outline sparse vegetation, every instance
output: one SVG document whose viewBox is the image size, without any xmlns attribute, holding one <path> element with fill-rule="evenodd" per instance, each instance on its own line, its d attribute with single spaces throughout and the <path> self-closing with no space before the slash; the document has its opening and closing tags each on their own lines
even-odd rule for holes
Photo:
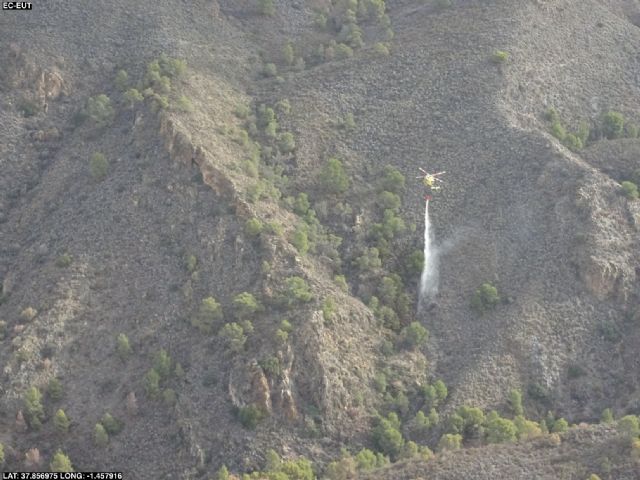
<svg viewBox="0 0 640 480">
<path fill-rule="evenodd" d="M 70 266 L 73 260 L 71 256 L 67 253 L 65 253 L 61 255 L 56 259 L 56 266 L 60 268 L 66 268 Z"/>
</svg>

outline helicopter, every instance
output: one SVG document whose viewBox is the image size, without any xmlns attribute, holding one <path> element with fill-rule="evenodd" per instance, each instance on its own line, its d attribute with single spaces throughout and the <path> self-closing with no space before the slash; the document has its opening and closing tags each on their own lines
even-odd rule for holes
<svg viewBox="0 0 640 480">
<path fill-rule="evenodd" d="M 434 192 L 440 190 L 441 186 L 437 185 L 436 182 L 444 183 L 444 181 L 438 177 L 446 173 L 445 171 L 434 173 L 430 173 L 419 167 L 418 167 L 422 175 L 415 178 L 422 179 L 427 191 L 424 197 L 426 201 L 432 200 Z"/>
</svg>

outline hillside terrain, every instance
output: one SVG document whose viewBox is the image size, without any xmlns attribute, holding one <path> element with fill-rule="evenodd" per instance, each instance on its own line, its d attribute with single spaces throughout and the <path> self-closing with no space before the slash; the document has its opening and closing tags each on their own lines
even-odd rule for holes
<svg viewBox="0 0 640 480">
<path fill-rule="evenodd" d="M 34 2 L 33 10 L 0 15 L 0 250 L 0 466 L 6 470 L 121 470 L 130 478 L 347 478 L 539 479 L 640 479 L 640 199 L 640 0 L 215 0 L 108 2 Z M 418 167 L 447 173 L 429 208 L 435 263 L 423 265 L 424 191 Z M 426 298 L 417 298 L 421 269 L 431 269 L 439 283 Z"/>
</svg>

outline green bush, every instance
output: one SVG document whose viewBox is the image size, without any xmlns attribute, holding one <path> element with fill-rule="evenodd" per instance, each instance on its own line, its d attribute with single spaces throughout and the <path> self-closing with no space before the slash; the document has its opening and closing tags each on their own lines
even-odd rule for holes
<svg viewBox="0 0 640 480">
<path fill-rule="evenodd" d="M 240 407 L 237 414 L 239 420 L 244 427 L 248 429 L 255 429 L 259 423 L 259 422 L 263 420 L 266 414 L 259 408 L 253 405 L 250 405 L 245 407 Z"/>
<path fill-rule="evenodd" d="M 117 337 L 116 351 L 118 355 L 123 361 L 127 359 L 131 354 L 132 350 L 128 337 L 124 333 L 120 333 Z"/>
<path fill-rule="evenodd" d="M 604 136 L 608 139 L 612 139 L 621 138 L 624 134 L 624 125 L 625 121 L 623 116 L 620 112 L 610 111 L 604 115 L 602 123 L 602 132 Z"/>
<path fill-rule="evenodd" d="M 331 194 L 340 194 L 345 192 L 349 187 L 349 179 L 340 160 L 336 158 L 330 158 L 324 166 L 319 175 L 320 186 L 327 192 Z"/>
<path fill-rule="evenodd" d="M 379 452 L 375 453 L 368 449 L 364 448 L 354 456 L 356 463 L 358 471 L 359 470 L 367 471 L 382 467 L 389 463 L 389 459 Z"/>
<path fill-rule="evenodd" d="M 61 400 L 64 395 L 64 390 L 62 385 L 59 379 L 54 377 L 50 379 L 47 385 L 47 391 L 46 389 L 47 396 L 50 400 L 55 402 Z"/>
<path fill-rule="evenodd" d="M 41 426 L 44 419 L 44 409 L 42 403 L 42 395 L 37 387 L 30 387 L 25 393 L 23 398 L 24 410 L 24 416 L 29 425 L 33 429 L 39 429 Z"/>
<path fill-rule="evenodd" d="M 100 423 L 96 423 L 94 430 L 94 441 L 95 445 L 101 448 L 106 447 L 109 442 L 109 436 L 104 426 Z"/>
<path fill-rule="evenodd" d="M 551 432 L 555 433 L 561 433 L 567 431 L 568 427 L 568 423 L 564 418 L 560 418 L 554 422 L 553 425 Z"/>
<path fill-rule="evenodd" d="M 280 151 L 285 154 L 289 153 L 295 150 L 296 145 L 294 135 L 288 132 L 284 132 L 286 133 L 281 134 L 279 138 L 278 146 Z"/>
<path fill-rule="evenodd" d="M 247 338 L 244 334 L 244 329 L 237 322 L 232 322 L 224 325 L 219 334 L 222 339 L 224 339 L 231 351 L 238 353 L 242 351 L 246 342 Z"/>
<path fill-rule="evenodd" d="M 266 63 L 263 68 L 263 76 L 268 77 L 276 77 L 278 73 L 277 66 L 273 63 Z"/>
<path fill-rule="evenodd" d="M 248 292 L 244 292 L 235 296 L 233 301 L 233 305 L 235 309 L 235 314 L 236 318 L 241 319 L 245 319 L 252 316 L 256 313 L 261 310 L 261 305 L 254 296 L 254 295 Z"/>
<path fill-rule="evenodd" d="M 86 111 L 86 115 L 99 127 L 103 127 L 108 125 L 112 122 L 115 113 L 108 96 L 104 94 L 101 94 L 94 97 L 90 97 L 87 102 Z"/>
<path fill-rule="evenodd" d="M 335 302 L 332 297 L 327 297 L 324 301 L 322 305 L 322 311 L 324 320 L 328 322 L 332 321 L 336 310 L 336 306 Z"/>
<path fill-rule="evenodd" d="M 600 422 L 603 423 L 607 424 L 612 423 L 614 422 L 614 418 L 612 410 L 609 408 L 607 408 L 602 411 Z"/>
<path fill-rule="evenodd" d="M 517 429 L 513 421 L 501 417 L 494 411 L 487 416 L 485 431 L 488 443 L 499 443 L 512 442 L 516 440 L 517 433 Z"/>
<path fill-rule="evenodd" d="M 116 75 L 114 81 L 116 88 L 122 92 L 126 91 L 129 85 L 129 78 L 128 73 L 124 70 L 119 70 Z"/>
<path fill-rule="evenodd" d="M 349 58 L 353 57 L 353 50 L 350 46 L 343 43 L 340 43 L 335 46 L 335 57 L 340 60 L 348 59 Z"/>
<path fill-rule="evenodd" d="M 136 104 L 143 101 L 144 99 L 143 95 L 135 88 L 132 88 L 127 90 L 124 94 L 125 99 L 129 105 L 129 108 L 133 109 Z"/>
<path fill-rule="evenodd" d="M 409 325 L 402 330 L 401 335 L 401 339 L 402 343 L 410 348 L 414 348 L 423 345 L 427 341 L 429 334 L 428 330 L 422 326 L 419 322 L 415 321 Z"/>
<path fill-rule="evenodd" d="M 639 197 L 638 186 L 634 183 L 630 181 L 623 181 L 621 184 L 623 193 L 625 197 L 631 200 L 637 199 Z"/>
<path fill-rule="evenodd" d="M 300 254 L 305 255 L 308 251 L 310 247 L 307 230 L 304 226 L 299 225 L 294 232 L 291 238 L 291 244 L 297 249 Z"/>
<path fill-rule="evenodd" d="M 220 304 L 212 297 L 208 297 L 203 299 L 197 314 L 192 318 L 191 323 L 194 327 L 196 327 L 203 333 L 208 334 L 212 333 L 214 325 L 223 318 L 223 313 Z"/>
<path fill-rule="evenodd" d="M 640 126 L 639 128 L 637 124 L 627 123 L 625 126 L 626 136 L 629 138 L 638 138 L 640 134 Z"/>
<path fill-rule="evenodd" d="M 177 110 L 188 113 L 193 112 L 195 108 L 193 104 L 189 98 L 183 95 L 182 95 L 177 99 L 176 104 L 176 106 Z"/>
<path fill-rule="evenodd" d="M 54 455 L 52 460 L 50 464 L 50 468 L 51 472 L 73 472 L 72 464 L 68 456 L 64 454 L 60 449 Z"/>
<path fill-rule="evenodd" d="M 388 455 L 393 459 L 397 459 L 401 453 L 405 444 L 405 441 L 400 431 L 400 422 L 397 415 L 392 412 L 385 418 L 382 417 L 378 419 L 378 424 L 373 431 L 373 438 L 376 445 L 383 454 Z"/>
<path fill-rule="evenodd" d="M 124 423 L 120 420 L 113 417 L 110 413 L 106 412 L 101 419 L 101 423 L 106 431 L 110 435 L 116 435 L 121 432 L 124 427 Z"/>
<path fill-rule="evenodd" d="M 400 198 L 397 194 L 387 191 L 383 191 L 378 195 L 377 200 L 378 206 L 384 210 L 386 209 L 397 210 L 401 207 L 401 202 Z"/>
<path fill-rule="evenodd" d="M 313 295 L 307 282 L 302 278 L 297 276 L 287 277 L 285 281 L 286 291 L 290 305 L 297 303 L 306 303 L 313 300 Z"/>
<path fill-rule="evenodd" d="M 336 284 L 343 292 L 348 293 L 349 289 L 349 288 L 348 284 L 344 275 L 335 275 L 334 277 L 334 281 Z"/>
<path fill-rule="evenodd" d="M 55 415 L 53 420 L 54 426 L 57 431 L 61 433 L 67 433 L 70 425 L 70 422 L 63 409 L 58 409 Z"/>
<path fill-rule="evenodd" d="M 216 477 L 217 480 L 230 480 L 231 477 L 227 468 L 224 464 L 217 472 Z"/>
<path fill-rule="evenodd" d="M 383 57 L 386 57 L 390 55 L 390 52 L 388 47 L 385 43 L 379 42 L 378 42 L 374 44 L 373 49 L 376 54 Z"/>
<path fill-rule="evenodd" d="M 396 194 L 400 194 L 404 191 L 405 187 L 405 178 L 399 170 L 392 166 L 388 165 L 384 169 L 382 179 L 380 183 L 380 189 L 383 190 L 389 191 Z"/>
<path fill-rule="evenodd" d="M 640 421 L 638 417 L 634 415 L 627 415 L 618 420 L 617 425 L 617 429 L 621 436 L 628 439 L 634 439 L 640 436 Z"/>
<path fill-rule="evenodd" d="M 476 291 L 472 299 L 471 304 L 472 308 L 480 313 L 483 313 L 488 310 L 494 308 L 499 303 L 500 299 L 496 287 L 489 283 L 483 283 Z"/>
<path fill-rule="evenodd" d="M 295 52 L 293 46 L 291 42 L 287 42 L 287 43 L 283 48 L 282 53 L 282 57 L 285 64 L 289 66 L 293 65 L 293 64 L 295 60 Z"/>
<path fill-rule="evenodd" d="M 567 133 L 563 140 L 563 144 L 572 151 L 577 151 L 583 148 L 583 144 L 580 138 L 572 133 Z"/>
<path fill-rule="evenodd" d="M 444 434 L 440 439 L 437 446 L 437 451 L 441 452 L 446 451 L 459 450 L 462 446 L 462 436 L 458 434 Z"/>
<path fill-rule="evenodd" d="M 509 57 L 509 53 L 505 51 L 500 50 L 496 50 L 493 54 L 491 58 L 492 62 L 498 64 L 499 64 L 503 63 L 507 61 Z"/>
<path fill-rule="evenodd" d="M 508 403 L 514 416 L 518 416 L 524 414 L 522 402 L 522 392 L 518 389 L 512 389 L 509 393 Z"/>
<path fill-rule="evenodd" d="M 273 16 L 275 13 L 275 7 L 274 0 L 258 0 L 258 10 L 262 15 L 269 16 Z"/>
<path fill-rule="evenodd" d="M 245 233 L 251 237 L 255 237 L 261 234 L 263 230 L 263 224 L 259 219 L 255 218 L 250 218 L 245 224 Z"/>
<path fill-rule="evenodd" d="M 160 375 L 152 367 L 145 375 L 143 381 L 144 388 L 146 393 L 149 397 L 153 399 L 157 398 L 160 392 Z"/>
<path fill-rule="evenodd" d="M 186 267 L 188 273 L 192 273 L 196 270 L 197 266 L 197 258 L 194 254 L 190 254 L 185 257 L 185 269 Z"/>
<path fill-rule="evenodd" d="M 96 181 L 100 181 L 106 178 L 108 172 L 109 164 L 106 158 L 102 153 L 96 152 L 91 156 L 89 164 L 91 177 Z"/>
<path fill-rule="evenodd" d="M 172 374 L 172 359 L 164 349 L 160 349 L 159 351 L 155 353 L 153 361 L 154 365 L 154 369 L 158 374 L 160 376 L 160 380 L 163 381 L 167 380 Z M 105 423 L 108 431 L 109 429 Z"/>
</svg>

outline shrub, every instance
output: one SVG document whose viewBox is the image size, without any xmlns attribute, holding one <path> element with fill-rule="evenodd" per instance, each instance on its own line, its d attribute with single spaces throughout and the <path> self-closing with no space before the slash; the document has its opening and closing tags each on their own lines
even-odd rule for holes
<svg viewBox="0 0 640 480">
<path fill-rule="evenodd" d="M 214 325 L 223 318 L 223 313 L 220 304 L 212 297 L 208 297 L 203 299 L 197 314 L 192 318 L 191 322 L 193 326 L 198 328 L 203 333 L 208 334 L 212 333 Z"/>
<path fill-rule="evenodd" d="M 128 337 L 124 333 L 120 333 L 117 337 L 116 351 L 118 355 L 123 361 L 127 359 L 131 354 L 132 352 Z"/>
<path fill-rule="evenodd" d="M 488 443 L 499 443 L 512 442 L 516 440 L 517 428 L 512 421 L 501 417 L 494 411 L 487 416 L 485 431 Z"/>
<path fill-rule="evenodd" d="M 385 418 L 381 417 L 378 421 L 378 425 L 373 429 L 373 439 L 377 446 L 383 454 L 388 455 L 393 458 L 398 458 L 405 444 L 405 441 L 400 431 L 400 422 L 396 414 L 392 412 Z"/>
<path fill-rule="evenodd" d="M 348 293 L 349 289 L 349 288 L 348 284 L 344 275 L 335 275 L 334 277 L 334 281 L 336 284 L 343 292 Z"/>
<path fill-rule="evenodd" d="M 273 63 L 266 63 L 263 68 L 263 75 L 266 77 L 276 77 L 278 73 L 276 65 Z"/>
<path fill-rule="evenodd" d="M 566 129 L 563 126 L 559 121 L 553 121 L 551 127 L 551 134 L 555 137 L 561 141 L 565 141 L 564 140 L 567 135 Z"/>
<path fill-rule="evenodd" d="M 505 51 L 500 50 L 496 50 L 493 54 L 491 58 L 492 62 L 498 64 L 499 64 L 503 63 L 507 61 L 509 57 L 509 53 Z"/>
<path fill-rule="evenodd" d="M 622 137 L 624 134 L 624 118 L 622 114 L 614 111 L 610 111 L 604 115 L 603 119 L 602 128 L 603 135 L 608 139 L 614 139 Z"/>
<path fill-rule="evenodd" d="M 554 422 L 553 426 L 551 431 L 554 433 L 561 433 L 567 431 L 568 427 L 569 426 L 567 421 L 563 418 L 560 418 Z"/>
<path fill-rule="evenodd" d="M 245 225 L 245 233 L 251 237 L 255 237 L 261 234 L 263 230 L 263 225 L 260 220 L 256 218 L 252 218 L 247 221 Z"/>
<path fill-rule="evenodd" d="M 404 191 L 405 185 L 405 178 L 399 170 L 392 166 L 388 165 L 384 169 L 382 179 L 380 185 L 381 190 L 385 190 L 389 191 L 393 193 L 400 194 Z"/>
<path fill-rule="evenodd" d="M 415 250 L 405 257 L 404 262 L 405 271 L 407 276 L 413 277 L 421 273 L 423 268 L 424 262 L 424 252 L 421 250 Z"/>
<path fill-rule="evenodd" d="M 50 464 L 50 468 L 51 472 L 73 472 L 72 464 L 68 456 L 64 454 L 60 449 L 54 455 L 52 460 Z"/>
<path fill-rule="evenodd" d="M 639 198 L 638 186 L 634 183 L 629 181 L 623 181 L 621 184 L 623 193 L 626 198 L 632 200 Z"/>
<path fill-rule="evenodd" d="M 46 392 L 49 399 L 53 401 L 57 401 L 61 400 L 64 394 L 64 390 L 62 384 L 56 377 L 50 379 L 48 383 Z"/>
<path fill-rule="evenodd" d="M 278 146 L 281 152 L 285 154 L 294 151 L 296 146 L 295 141 L 294 135 L 288 132 L 284 132 L 286 133 L 281 134 L 279 140 Z"/>
<path fill-rule="evenodd" d="M 307 282 L 302 278 L 297 276 L 287 277 L 285 281 L 286 289 L 290 305 L 297 303 L 305 303 L 309 302 L 313 299 L 313 295 Z"/>
<path fill-rule="evenodd" d="M 94 97 L 90 97 L 87 102 L 86 111 L 87 116 L 99 127 L 103 127 L 109 125 L 112 121 L 114 117 L 114 110 L 111 104 L 111 101 L 108 96 L 104 94 L 101 94 Z"/>
<path fill-rule="evenodd" d="M 298 215 L 302 216 L 306 215 L 310 208 L 310 203 L 308 199 L 308 194 L 301 192 L 303 193 L 299 193 L 295 200 L 293 202 L 293 211 Z"/>
<path fill-rule="evenodd" d="M 265 417 L 265 413 L 259 408 L 254 405 L 250 405 L 245 407 L 240 407 L 238 410 L 238 418 L 241 423 L 245 428 L 250 429 L 255 429 L 259 422 Z"/>
<path fill-rule="evenodd" d="M 94 430 L 94 441 L 95 445 L 101 448 L 106 447 L 109 441 L 109 436 L 104 426 L 100 423 L 96 423 Z"/>
<path fill-rule="evenodd" d="M 626 135 L 629 138 L 638 138 L 640 134 L 640 128 L 635 124 L 627 123 L 625 127 Z"/>
<path fill-rule="evenodd" d="M 489 283 L 483 283 L 476 291 L 472 299 L 471 304 L 472 308 L 481 313 L 493 308 L 499 303 L 500 299 L 496 287 Z"/>
<path fill-rule="evenodd" d="M 233 304 L 235 308 L 235 314 L 236 318 L 240 319 L 244 319 L 253 315 L 261 309 L 261 306 L 254 296 L 254 295 L 248 292 L 244 292 L 239 294 L 234 297 Z"/>
<path fill-rule="evenodd" d="M 414 348 L 423 345 L 427 341 L 429 334 L 428 330 L 422 326 L 419 322 L 415 321 L 409 325 L 402 330 L 401 335 L 402 343 L 410 348 Z"/>
<path fill-rule="evenodd" d="M 65 413 L 62 409 L 58 409 L 55 415 L 53 420 L 54 426 L 58 432 L 63 433 L 67 433 L 70 425 L 70 422 Z"/>
<path fill-rule="evenodd" d="M 387 191 L 383 191 L 378 195 L 377 202 L 379 207 L 383 209 L 387 209 L 396 210 L 400 208 L 401 202 L 400 198 L 397 194 Z"/>
<path fill-rule="evenodd" d="M 231 350 L 236 353 L 242 351 L 246 342 L 247 338 L 244 334 L 244 329 L 237 322 L 232 322 L 224 325 L 219 334 L 222 339 L 224 339 Z"/>
<path fill-rule="evenodd" d="M 295 52 L 293 46 L 291 42 L 287 42 L 287 43 L 283 48 L 282 53 L 282 57 L 285 64 L 290 66 L 294 64 L 295 58 Z"/>
<path fill-rule="evenodd" d="M 109 164 L 105 156 L 101 153 L 97 152 L 92 155 L 90 159 L 89 165 L 91 177 L 96 181 L 100 181 L 106 178 L 108 172 Z"/>
<path fill-rule="evenodd" d="M 40 112 L 41 107 L 39 103 L 34 100 L 31 100 L 27 98 L 22 98 L 18 103 L 17 107 L 24 117 L 30 117 L 35 115 Z"/>
<path fill-rule="evenodd" d="M 44 409 L 42 403 L 42 395 L 37 387 L 30 387 L 25 393 L 23 398 L 24 408 L 24 413 L 29 426 L 34 429 L 39 429 L 41 426 L 44 419 Z"/>
<path fill-rule="evenodd" d="M 173 371 L 172 366 L 173 362 L 171 358 L 165 350 L 161 348 L 154 356 L 154 369 L 158 374 L 160 376 L 160 380 L 163 381 L 167 380 L 172 375 Z"/>
<path fill-rule="evenodd" d="M 350 46 L 343 43 L 340 43 L 335 46 L 335 56 L 337 59 L 342 60 L 347 59 L 353 57 L 353 50 Z M 325 51 L 325 56 L 326 54 L 326 49 Z"/>
<path fill-rule="evenodd" d="M 261 14 L 267 16 L 273 16 L 275 13 L 275 9 L 274 0 L 258 0 L 258 9 L 260 13 Z"/>
<path fill-rule="evenodd" d="M 518 416 L 524 414 L 522 403 L 522 392 L 518 389 L 512 389 L 509 394 L 508 402 L 514 416 Z"/>
<path fill-rule="evenodd" d="M 381 260 L 379 256 L 379 251 L 376 247 L 372 247 L 364 250 L 363 254 L 354 261 L 354 262 L 359 269 L 364 272 L 371 272 L 375 270 L 380 268 L 382 264 Z"/>
<path fill-rule="evenodd" d="M 129 85 L 129 77 L 126 71 L 124 70 L 119 70 L 116 75 L 114 82 L 117 89 L 123 92 L 126 91 Z"/>
<path fill-rule="evenodd" d="M 611 408 L 607 408 L 602 411 L 600 422 L 603 423 L 607 424 L 615 422 L 614 421 L 614 417 Z"/>
<path fill-rule="evenodd" d="M 64 268 L 66 268 L 70 266 L 73 260 L 71 256 L 66 253 L 61 255 L 57 258 L 55 263 L 57 267 Z"/>
<path fill-rule="evenodd" d="M 583 148 L 583 144 L 580 138 L 575 135 L 571 133 L 567 133 L 563 140 L 563 144 L 572 151 L 577 151 Z"/>
<path fill-rule="evenodd" d="M 462 445 L 462 436 L 458 434 L 444 434 L 440 439 L 437 446 L 437 451 L 441 452 L 444 451 L 459 450 Z"/>
<path fill-rule="evenodd" d="M 324 301 L 322 305 L 322 309 L 323 317 L 325 321 L 329 321 L 333 320 L 334 314 L 335 314 L 336 306 L 335 302 L 332 297 L 327 297 Z"/>
<path fill-rule="evenodd" d="M 618 420 L 617 427 L 618 431 L 622 436 L 626 438 L 631 439 L 637 438 L 640 434 L 640 422 L 638 417 L 634 415 L 627 415 Z"/>
<path fill-rule="evenodd" d="M 280 113 L 284 115 L 288 115 L 290 113 L 291 109 L 291 105 L 288 99 L 284 98 L 276 103 L 275 107 L 278 111 Z"/>
<path fill-rule="evenodd" d="M 122 421 L 113 417 L 110 413 L 106 412 L 101 419 L 101 423 L 104 428 L 109 435 L 116 435 L 121 432 L 124 427 L 124 425 Z"/>
<path fill-rule="evenodd" d="M 131 109 L 133 109 L 136 103 L 142 102 L 144 99 L 143 95 L 135 88 L 131 88 L 124 93 L 124 97 L 128 104 Z"/>
<path fill-rule="evenodd" d="M 194 108 L 193 104 L 189 98 L 183 95 L 181 95 L 178 99 L 176 103 L 176 106 L 179 111 L 186 112 L 193 112 Z"/>
<path fill-rule="evenodd" d="M 534 438 L 539 436 L 543 433 L 542 429 L 539 424 L 533 421 L 527 420 L 524 416 L 520 415 L 515 417 L 514 422 L 513 422 L 516 427 L 518 434 L 519 439 L 523 440 Z"/>
<path fill-rule="evenodd" d="M 305 255 L 308 251 L 310 247 L 308 238 L 307 229 L 304 227 L 299 225 L 294 232 L 291 239 L 291 244 L 297 249 L 300 254 Z"/>
<path fill-rule="evenodd" d="M 176 393 L 173 389 L 169 388 L 166 388 L 162 393 L 162 399 L 164 404 L 168 407 L 173 407 L 177 402 L 177 397 Z"/>
<path fill-rule="evenodd" d="M 188 273 L 192 273 L 196 270 L 198 261 L 196 256 L 192 254 L 190 254 L 185 257 L 185 267 Z"/>
<path fill-rule="evenodd" d="M 340 160 L 335 158 L 330 158 L 325 165 L 322 170 L 319 177 L 320 184 L 325 191 L 332 194 L 340 194 L 345 192 L 349 186 L 349 179 Z"/>
<path fill-rule="evenodd" d="M 157 398 L 160 392 L 160 377 L 158 373 L 152 367 L 145 375 L 143 381 L 145 391 L 147 395 L 151 398 Z"/>
<path fill-rule="evenodd" d="M 387 45 L 381 42 L 376 42 L 373 47 L 374 51 L 377 55 L 385 57 L 390 55 L 390 53 L 389 49 Z"/>
</svg>

